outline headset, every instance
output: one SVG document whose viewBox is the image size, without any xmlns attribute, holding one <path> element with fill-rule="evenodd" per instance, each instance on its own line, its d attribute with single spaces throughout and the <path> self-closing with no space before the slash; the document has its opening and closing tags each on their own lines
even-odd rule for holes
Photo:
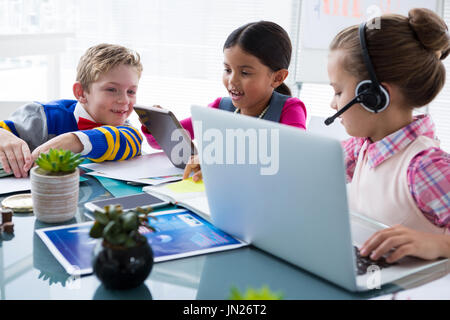
<svg viewBox="0 0 450 320">
<path fill-rule="evenodd" d="M 389 106 L 390 100 L 389 94 L 383 86 L 379 82 L 376 76 L 375 71 L 368 52 L 366 41 L 366 22 L 363 22 L 359 27 L 359 36 L 363 57 L 363 59 L 370 77 L 370 80 L 361 81 L 356 87 L 355 96 L 349 103 L 342 108 L 334 115 L 325 120 L 325 125 L 331 125 L 335 120 L 352 106 L 358 103 L 368 111 L 374 113 L 382 112 Z"/>
</svg>

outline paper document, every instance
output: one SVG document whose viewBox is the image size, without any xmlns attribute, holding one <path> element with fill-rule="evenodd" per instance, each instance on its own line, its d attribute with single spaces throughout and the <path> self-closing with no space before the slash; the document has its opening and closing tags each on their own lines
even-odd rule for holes
<svg viewBox="0 0 450 320">
<path fill-rule="evenodd" d="M 13 192 L 26 191 L 31 189 L 31 185 L 30 178 L 23 178 L 7 177 L 3 177 L 5 178 L 0 178 L 0 194 L 13 193 Z"/>
<path fill-rule="evenodd" d="M 0 178 L 0 194 L 12 193 L 16 192 L 25 191 L 31 190 L 31 181 L 29 177 L 27 178 L 3 177 L 5 178 Z M 80 183 L 88 180 L 87 178 L 80 176 L 79 181 L 80 179 Z"/>
<path fill-rule="evenodd" d="M 111 178 L 121 180 L 137 182 L 147 184 L 158 184 L 169 181 L 180 180 L 184 171 L 183 169 L 177 168 L 172 164 L 167 156 L 162 152 L 139 156 L 129 160 L 122 161 L 95 163 L 82 164 L 81 167 L 94 171 L 87 174 Z"/>
<path fill-rule="evenodd" d="M 186 208 L 198 214 L 209 221 L 210 217 L 210 211 L 203 181 L 195 182 L 191 178 L 177 182 L 174 182 L 156 186 L 146 186 L 142 190 L 163 200 L 168 201 L 172 203 Z"/>
<path fill-rule="evenodd" d="M 210 211 L 208 201 L 206 195 L 205 196 L 186 199 L 185 199 L 177 204 L 185 208 L 197 213 L 205 219 L 209 221 L 210 221 L 211 217 L 210 216 Z"/>
<path fill-rule="evenodd" d="M 373 299 L 374 300 L 450 300 L 450 273 L 448 275 L 436 280 L 415 288 L 398 292 L 393 294 L 381 296 Z"/>
<path fill-rule="evenodd" d="M 183 175 L 181 174 L 149 178 L 143 178 L 133 179 L 125 177 L 112 175 L 96 171 L 92 171 L 85 174 L 97 177 L 106 178 L 130 182 L 134 182 L 139 184 L 152 185 L 157 185 L 175 181 L 177 181 L 181 180 Z"/>
</svg>

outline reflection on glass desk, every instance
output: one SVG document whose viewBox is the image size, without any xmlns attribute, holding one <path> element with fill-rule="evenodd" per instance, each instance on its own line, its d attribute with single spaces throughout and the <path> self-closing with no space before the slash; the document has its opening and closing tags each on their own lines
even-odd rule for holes
<svg viewBox="0 0 450 320">
<path fill-rule="evenodd" d="M 228 299 L 232 285 L 243 291 L 250 287 L 258 289 L 266 285 L 273 291 L 282 292 L 285 299 L 366 299 L 412 287 L 435 278 L 445 275 L 449 267 L 429 271 L 383 287 L 379 290 L 362 293 L 352 293 L 257 249 L 252 246 L 228 251 L 157 263 L 144 284 L 135 289 L 127 291 L 111 291 L 106 289 L 94 275 L 80 277 L 68 275 L 57 261 L 34 231 L 40 228 L 52 226 L 36 220 L 33 214 L 23 214 L 15 213 L 13 219 L 15 233 L 11 236 L 4 235 L 0 241 L 0 299 L 164 299 L 184 300 L 199 299 Z M 108 198 L 112 196 L 94 177 L 86 176 L 87 180 L 80 184 L 79 209 L 77 215 L 65 224 L 72 224 L 89 220 L 85 215 L 84 203 L 96 199 Z M 0 201 L 4 198 L 9 195 L 0 195 Z"/>
</svg>

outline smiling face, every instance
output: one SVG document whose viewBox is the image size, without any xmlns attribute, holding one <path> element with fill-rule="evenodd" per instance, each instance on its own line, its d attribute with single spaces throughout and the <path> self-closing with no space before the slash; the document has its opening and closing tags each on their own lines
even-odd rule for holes
<svg viewBox="0 0 450 320">
<path fill-rule="evenodd" d="M 84 91 L 82 99 L 77 99 L 82 103 L 86 110 L 96 122 L 105 125 L 118 126 L 123 125 L 125 121 L 133 111 L 133 106 L 136 102 L 136 94 L 138 87 L 139 75 L 135 67 L 123 64 L 120 64 L 107 72 L 99 76 L 98 80 L 94 82 L 90 85 L 89 92 Z"/>
<path fill-rule="evenodd" d="M 328 59 L 328 74 L 331 86 L 333 87 L 335 93 L 331 103 L 331 108 L 337 111 L 339 110 L 352 100 L 355 96 L 355 91 L 356 87 L 359 82 L 357 78 L 348 73 L 344 68 L 345 51 L 341 50 L 334 50 L 330 52 Z M 369 137 L 373 135 L 376 127 L 376 122 L 374 118 L 374 114 L 365 110 L 360 104 L 356 104 L 340 116 L 341 121 L 348 134 L 355 137 Z"/>
<path fill-rule="evenodd" d="M 273 92 L 274 88 L 280 84 L 276 81 L 277 72 L 273 72 L 270 68 L 261 63 L 258 58 L 245 52 L 237 45 L 224 49 L 224 64 L 223 83 L 231 98 L 234 106 L 240 109 L 243 114 L 257 116 L 266 108 Z"/>
</svg>

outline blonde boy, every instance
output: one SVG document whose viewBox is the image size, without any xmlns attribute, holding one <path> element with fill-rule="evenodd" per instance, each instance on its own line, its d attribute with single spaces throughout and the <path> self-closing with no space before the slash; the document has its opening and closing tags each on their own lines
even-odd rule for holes
<svg viewBox="0 0 450 320">
<path fill-rule="evenodd" d="M 140 155 L 142 138 L 138 130 L 129 125 L 127 119 L 133 110 L 140 77 L 143 69 L 139 54 L 122 46 L 106 44 L 101 44 L 90 48 L 81 58 L 78 65 L 76 81 L 73 86 L 73 92 L 76 100 L 58 100 L 46 103 L 33 102 L 22 107 L 13 113 L 8 120 L 0 121 L 0 162 L 7 173 L 13 171 L 16 177 L 26 177 L 29 170 L 40 153 L 45 152 L 52 148 L 63 148 L 78 153 L 94 161 L 99 162 L 107 160 L 124 160 Z"/>
</svg>

